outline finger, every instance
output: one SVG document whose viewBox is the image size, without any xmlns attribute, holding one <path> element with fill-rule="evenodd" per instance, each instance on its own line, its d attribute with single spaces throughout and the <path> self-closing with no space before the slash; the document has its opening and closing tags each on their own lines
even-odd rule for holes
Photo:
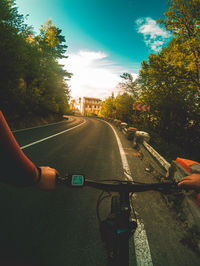
<svg viewBox="0 0 200 266">
<path fill-rule="evenodd" d="M 59 176 L 59 173 L 56 169 L 52 168 L 51 167 L 52 172 L 55 176 Z"/>
<path fill-rule="evenodd" d="M 190 180 L 191 180 L 191 176 L 185 176 L 187 177 L 183 177 L 181 180 L 181 181 Z"/>
<path fill-rule="evenodd" d="M 191 180 L 185 180 L 178 183 L 179 188 L 180 187 L 187 187 L 185 186 L 189 187 L 193 187 L 194 184 L 193 183 Z"/>
</svg>

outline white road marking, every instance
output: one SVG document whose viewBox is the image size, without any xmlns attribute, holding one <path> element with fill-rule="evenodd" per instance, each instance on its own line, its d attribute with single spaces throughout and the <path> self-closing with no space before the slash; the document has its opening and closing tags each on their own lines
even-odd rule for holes
<svg viewBox="0 0 200 266">
<path fill-rule="evenodd" d="M 83 123 L 82 121 L 82 123 L 78 125 L 68 129 L 55 134 L 39 140 L 23 146 L 19 148 L 23 149 L 22 150 L 26 148 L 41 142 L 45 141 L 49 139 L 65 133 L 74 129 L 84 124 L 85 122 L 86 124 L 86 122 L 85 118 Z"/>
<path fill-rule="evenodd" d="M 145 231 L 143 222 L 141 220 L 137 219 L 138 226 L 134 234 L 134 240 L 135 250 L 137 265 L 140 266 L 153 266 L 150 249 L 147 237 L 146 231 Z M 116 131 L 112 125 L 105 121 L 104 122 L 106 123 L 111 127 L 116 137 L 121 157 L 124 173 L 128 180 L 133 181 L 133 179 L 131 175 L 131 171 L 125 154 L 122 144 L 118 136 Z M 136 196 L 134 193 L 134 198 L 136 198 Z"/>
<path fill-rule="evenodd" d="M 137 219 L 137 228 L 134 234 L 135 251 L 137 264 L 139 266 L 153 266 L 150 249 L 146 233 L 143 222 L 141 220 Z"/>
<path fill-rule="evenodd" d="M 103 122 L 105 122 L 111 127 L 115 135 L 118 145 L 120 153 L 122 163 L 125 176 L 126 176 L 129 181 L 132 181 L 133 179 L 131 175 L 131 173 L 128 163 L 123 147 L 121 142 L 113 126 L 105 121 Z"/>
</svg>

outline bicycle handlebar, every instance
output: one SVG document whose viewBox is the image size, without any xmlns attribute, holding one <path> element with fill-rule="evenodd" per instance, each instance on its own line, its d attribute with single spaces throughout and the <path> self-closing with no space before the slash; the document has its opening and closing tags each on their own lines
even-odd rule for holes
<svg viewBox="0 0 200 266">
<path fill-rule="evenodd" d="M 129 182 L 123 181 L 117 184 L 107 183 L 99 181 L 90 180 L 86 179 L 85 181 L 86 185 L 99 189 L 107 191 L 118 192 L 123 192 L 121 191 L 128 192 L 141 192 L 153 190 L 161 192 L 165 192 L 174 190 L 178 190 L 178 188 L 177 184 L 169 182 L 161 183 L 153 183 L 149 184 L 143 183 L 136 183 L 128 181 Z"/>
<path fill-rule="evenodd" d="M 94 188 L 106 191 L 115 192 L 128 192 L 126 193 L 135 192 L 141 192 L 148 191 L 152 190 L 157 191 L 164 193 L 168 193 L 174 191 L 174 192 L 179 190 L 179 189 L 176 182 L 151 183 L 150 184 L 144 183 L 140 183 L 132 181 L 114 180 L 95 180 L 83 178 L 85 177 L 81 175 L 69 175 L 65 177 L 59 177 L 57 176 L 56 180 L 57 184 L 64 184 L 70 187 L 79 187 L 87 186 L 94 187 Z M 74 176 L 76 179 L 75 183 L 73 180 Z"/>
</svg>

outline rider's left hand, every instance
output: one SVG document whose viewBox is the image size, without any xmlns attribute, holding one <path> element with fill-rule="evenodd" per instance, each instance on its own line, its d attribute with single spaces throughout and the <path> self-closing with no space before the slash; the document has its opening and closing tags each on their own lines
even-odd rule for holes
<svg viewBox="0 0 200 266">
<path fill-rule="evenodd" d="M 47 190 L 51 190 L 55 189 L 56 185 L 55 179 L 56 181 L 56 176 L 58 173 L 56 169 L 46 166 L 42 166 L 40 167 L 41 171 L 41 178 L 38 184 L 36 184 L 36 188 L 37 187 L 40 189 Z"/>
</svg>

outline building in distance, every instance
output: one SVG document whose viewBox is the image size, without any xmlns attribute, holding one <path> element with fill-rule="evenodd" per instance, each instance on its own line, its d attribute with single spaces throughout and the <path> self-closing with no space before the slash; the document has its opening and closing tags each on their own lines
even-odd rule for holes
<svg viewBox="0 0 200 266">
<path fill-rule="evenodd" d="M 101 106 L 102 104 L 102 100 L 98 98 L 87 97 L 83 97 L 82 108 L 81 112 L 82 112 L 83 115 L 98 115 L 96 116 L 100 115 Z"/>
<path fill-rule="evenodd" d="M 70 109 L 76 114 L 81 114 L 87 116 L 96 116 L 100 115 L 101 106 L 102 104 L 102 100 L 98 98 L 88 97 L 82 97 L 84 98 L 73 99 L 71 100 L 70 105 Z"/>
</svg>

